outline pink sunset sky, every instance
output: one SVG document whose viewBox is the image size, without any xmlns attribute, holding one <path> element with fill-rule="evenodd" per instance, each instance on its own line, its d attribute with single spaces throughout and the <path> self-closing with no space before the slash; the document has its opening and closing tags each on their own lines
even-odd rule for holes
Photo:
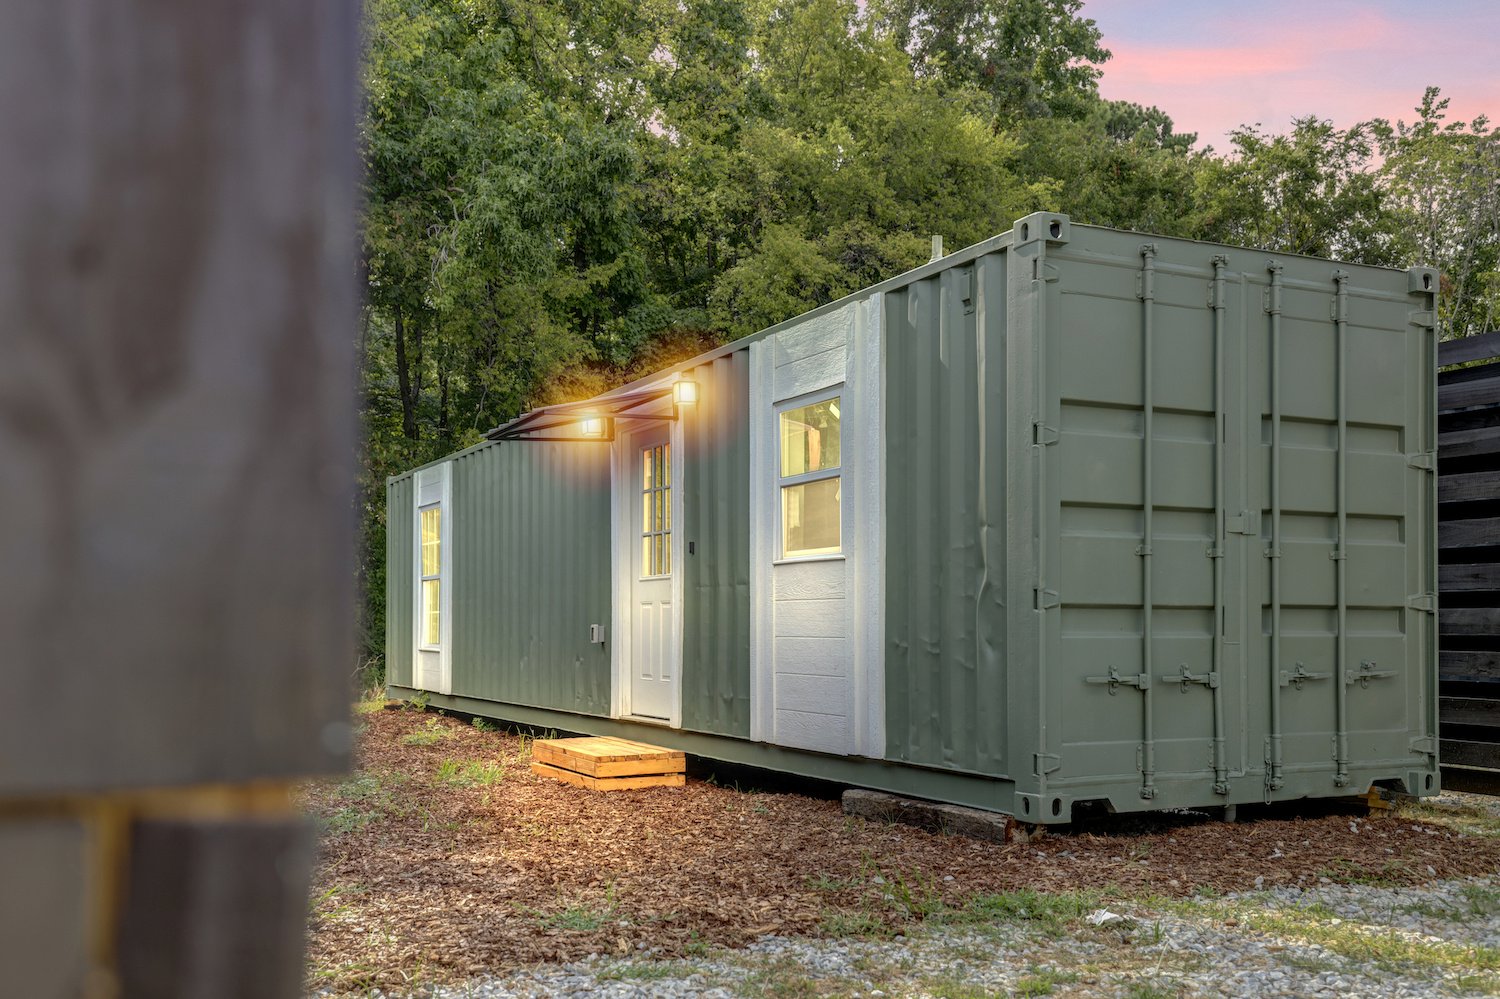
<svg viewBox="0 0 1500 999">
<path fill-rule="evenodd" d="M 1158 106 L 1172 117 L 1178 131 L 1199 133 L 1199 144 L 1228 149 L 1227 133 L 1238 125 L 1259 123 L 1266 132 L 1287 132 L 1293 117 L 1315 114 L 1343 127 L 1375 117 L 1410 120 L 1426 86 L 1437 85 L 1450 100 L 1449 119 L 1500 118 L 1500 0 L 1429 0 L 1425 4 L 1390 0 L 1272 0 L 1182 3 L 1172 0 L 1085 0 L 1081 14 L 1096 21 L 1114 58 L 1103 64 L 1102 96 Z"/>
</svg>

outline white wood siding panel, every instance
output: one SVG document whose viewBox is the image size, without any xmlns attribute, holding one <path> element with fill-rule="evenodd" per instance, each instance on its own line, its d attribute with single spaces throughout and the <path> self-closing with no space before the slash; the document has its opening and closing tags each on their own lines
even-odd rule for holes
<svg viewBox="0 0 1500 999">
<path fill-rule="evenodd" d="M 845 309 L 807 322 L 777 335 L 774 350 L 774 365 L 781 367 L 829 350 L 845 351 L 849 341 L 852 318 L 852 310 Z"/>
<path fill-rule="evenodd" d="M 783 637 L 775 639 L 775 660 L 778 674 L 785 673 L 848 677 L 848 643 L 842 638 Z"/>
<path fill-rule="evenodd" d="M 816 709 L 818 713 L 826 713 L 846 720 L 850 714 L 848 702 L 851 692 L 847 677 L 841 676 L 820 676 L 779 673 L 776 689 L 776 706 L 779 711 Z M 837 712 L 824 709 L 836 708 Z"/>
<path fill-rule="evenodd" d="M 786 637 L 848 638 L 845 599 L 809 599 L 800 600 L 776 601 L 774 632 L 777 638 Z M 790 567 L 777 567 L 782 570 Z"/>
<path fill-rule="evenodd" d="M 814 354 L 808 357 L 775 369 L 776 396 L 778 401 L 793 398 L 838 384 L 844 380 L 846 365 L 846 352 L 843 346 Z"/>
<path fill-rule="evenodd" d="M 777 731 L 775 741 L 779 745 L 837 754 L 847 754 L 852 737 L 852 729 L 849 718 L 819 713 L 787 709 L 777 711 Z"/>
<path fill-rule="evenodd" d="M 846 572 L 842 559 L 778 566 L 774 578 L 774 596 L 777 601 L 817 599 L 843 599 L 846 594 Z"/>
<path fill-rule="evenodd" d="M 866 604 L 884 598 L 878 580 L 884 523 L 861 521 L 881 515 L 882 468 L 880 347 L 881 295 L 785 329 L 751 347 L 751 600 L 752 738 L 788 747 L 840 754 L 883 755 L 883 682 L 880 609 Z M 784 401 L 832 391 L 844 397 L 841 559 L 777 563 L 780 542 L 776 406 Z"/>
</svg>

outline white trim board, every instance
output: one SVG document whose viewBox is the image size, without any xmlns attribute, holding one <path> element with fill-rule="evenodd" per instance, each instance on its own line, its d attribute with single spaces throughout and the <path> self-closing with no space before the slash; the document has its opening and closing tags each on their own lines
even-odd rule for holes
<svg viewBox="0 0 1500 999">
<path fill-rule="evenodd" d="M 452 561 L 454 554 L 452 542 L 452 461 L 447 461 L 417 471 L 414 487 L 413 522 L 412 687 L 446 694 L 452 694 Z M 440 509 L 439 643 L 436 649 L 422 646 L 422 592 L 421 511 L 435 505 Z M 437 659 L 438 677 L 436 685 L 427 686 L 424 663 L 432 657 Z"/>
</svg>

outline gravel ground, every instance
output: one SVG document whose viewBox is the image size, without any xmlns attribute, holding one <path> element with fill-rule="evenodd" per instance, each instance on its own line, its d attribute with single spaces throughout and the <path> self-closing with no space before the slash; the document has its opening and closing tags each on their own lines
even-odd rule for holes
<svg viewBox="0 0 1500 999">
<path fill-rule="evenodd" d="M 1471 878 L 1411 887 L 1330 884 L 1197 899 L 1110 903 L 1080 915 L 1047 912 L 1013 913 L 985 925 L 930 927 L 887 939 L 805 939 L 768 936 L 739 951 L 717 950 L 689 959 L 655 960 L 648 952 L 629 959 L 601 958 L 537 968 L 426 991 L 434 999 L 491 999 L 551 996 L 609 997 L 900 996 L 964 999 L 981 996 L 1120 996 L 1135 999 L 1186 996 L 1368 996 L 1495 995 L 1500 989 L 1500 878 Z"/>
</svg>

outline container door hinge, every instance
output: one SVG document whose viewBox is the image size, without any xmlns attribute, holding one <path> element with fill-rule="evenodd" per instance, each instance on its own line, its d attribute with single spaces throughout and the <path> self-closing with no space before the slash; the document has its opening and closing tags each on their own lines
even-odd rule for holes
<svg viewBox="0 0 1500 999">
<path fill-rule="evenodd" d="M 1059 592 L 1037 586 L 1034 591 L 1035 610 L 1042 611 L 1059 606 L 1060 601 Z"/>
<path fill-rule="evenodd" d="M 1040 777 L 1053 773 L 1061 769 L 1060 755 L 1055 754 L 1033 753 L 1035 764 L 1035 774 Z"/>
<path fill-rule="evenodd" d="M 1131 686 L 1143 691 L 1151 687 L 1151 676 L 1145 673 L 1128 675 L 1123 675 L 1119 672 L 1117 667 L 1110 666 L 1107 675 L 1086 677 L 1086 683 L 1091 684 L 1104 684 L 1108 686 L 1108 692 L 1111 696 L 1115 695 L 1119 686 Z"/>
<path fill-rule="evenodd" d="M 1249 511 L 1238 514 L 1226 516 L 1226 533 L 1254 536 L 1260 533 L 1258 512 Z"/>
<path fill-rule="evenodd" d="M 1429 451 L 1408 455 L 1408 465 L 1412 468 L 1433 472 L 1437 471 L 1437 455 L 1435 451 Z"/>
<path fill-rule="evenodd" d="M 1220 685 L 1220 675 L 1216 670 L 1203 674 L 1191 674 L 1188 664 L 1180 664 L 1180 672 L 1176 674 L 1165 674 L 1160 676 L 1160 680 L 1164 683 L 1180 683 L 1181 691 L 1185 693 L 1190 685 L 1200 684 L 1212 689 L 1217 689 Z"/>
<path fill-rule="evenodd" d="M 1283 687 L 1293 686 L 1300 690 L 1304 682 L 1328 679 L 1332 675 L 1326 672 L 1318 673 L 1310 672 L 1305 669 L 1304 663 L 1297 661 L 1293 672 L 1281 671 L 1278 684 Z"/>
<path fill-rule="evenodd" d="M 1398 671 L 1378 669 L 1376 661 L 1361 661 L 1358 670 L 1345 670 L 1344 681 L 1347 686 L 1358 682 L 1362 688 L 1368 688 L 1370 680 L 1374 679 L 1395 677 Z"/>
<path fill-rule="evenodd" d="M 1056 444 L 1059 440 L 1059 433 L 1057 429 L 1047 425 L 1041 421 L 1034 421 L 1033 426 L 1033 445 L 1042 446 Z"/>
<path fill-rule="evenodd" d="M 1437 740 L 1433 737 L 1427 736 L 1411 740 L 1410 745 L 1410 751 L 1413 753 L 1435 756 L 1437 752 Z"/>
<path fill-rule="evenodd" d="M 1438 606 L 1437 593 L 1424 593 L 1408 596 L 1407 605 L 1411 609 L 1431 613 L 1436 613 Z"/>
<path fill-rule="evenodd" d="M 1429 328 L 1435 326 L 1434 316 L 1431 311 L 1423 310 L 1420 310 L 1409 313 L 1408 324 L 1414 326 Z"/>
</svg>

